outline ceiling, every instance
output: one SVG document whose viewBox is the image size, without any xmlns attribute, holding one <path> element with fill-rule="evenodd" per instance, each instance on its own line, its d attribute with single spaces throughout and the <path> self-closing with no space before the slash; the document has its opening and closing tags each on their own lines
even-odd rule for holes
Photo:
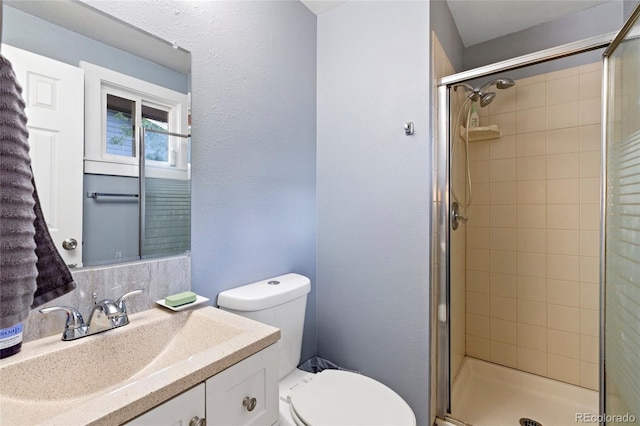
<svg viewBox="0 0 640 426">
<path fill-rule="evenodd" d="M 557 19 L 564 15 L 576 12 L 616 0 L 446 0 L 460 34 L 465 47 L 470 46 Z M 300 0 L 316 15 L 339 6 L 347 1 L 327 0 Z"/>
<path fill-rule="evenodd" d="M 489 40 L 532 27 L 539 24 L 552 21 L 563 16 L 616 0 L 463 0 L 446 0 L 464 44 L 467 47 Z"/>
<path fill-rule="evenodd" d="M 339 6 L 344 3 L 346 3 L 346 0 L 341 1 L 337 0 L 301 0 L 302 3 L 314 13 L 317 15 L 323 12 L 334 8 Z"/>
</svg>

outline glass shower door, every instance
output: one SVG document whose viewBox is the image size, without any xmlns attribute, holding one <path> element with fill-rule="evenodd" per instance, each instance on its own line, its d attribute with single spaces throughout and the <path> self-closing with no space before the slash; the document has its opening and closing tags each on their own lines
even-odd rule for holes
<svg viewBox="0 0 640 426">
<path fill-rule="evenodd" d="M 639 5 L 605 54 L 606 90 L 605 118 L 606 176 L 605 205 L 603 313 L 603 374 L 601 378 L 601 419 L 605 425 L 629 424 L 640 420 L 640 88 L 640 7 Z"/>
<path fill-rule="evenodd" d="M 147 259 L 184 254 L 190 250 L 191 239 L 191 136 L 170 132 L 167 119 L 160 114 L 162 111 L 149 108 L 147 117 L 143 106 L 143 118 L 141 134 L 140 148 L 146 155 L 140 157 L 140 192 L 141 196 L 140 211 L 140 244 L 139 251 L 142 259 Z"/>
</svg>

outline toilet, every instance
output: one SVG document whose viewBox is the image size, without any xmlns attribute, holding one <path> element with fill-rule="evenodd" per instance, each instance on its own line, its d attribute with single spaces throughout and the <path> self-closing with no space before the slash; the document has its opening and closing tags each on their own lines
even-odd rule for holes
<svg viewBox="0 0 640 426">
<path fill-rule="evenodd" d="M 279 407 L 280 426 L 329 426 L 333 425 L 368 426 L 380 425 L 415 426 L 416 422 L 415 415 L 407 403 L 391 389 L 376 380 L 357 373 L 339 370 L 324 370 L 315 374 L 297 369 L 300 359 L 307 295 L 311 289 L 310 279 L 294 272 L 221 292 L 218 296 L 217 304 L 222 309 L 279 328 L 281 332 L 281 339 L 277 342 L 279 361 Z"/>
</svg>

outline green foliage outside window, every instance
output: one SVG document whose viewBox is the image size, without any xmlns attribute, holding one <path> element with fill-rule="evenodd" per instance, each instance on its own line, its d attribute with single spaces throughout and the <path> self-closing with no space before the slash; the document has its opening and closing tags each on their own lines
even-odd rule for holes
<svg viewBox="0 0 640 426">
<path fill-rule="evenodd" d="M 126 150 L 125 145 L 132 143 L 133 135 L 133 128 L 130 114 L 119 112 L 113 114 L 109 114 L 111 119 L 115 120 L 115 124 L 118 129 L 116 134 L 112 134 L 108 141 L 108 146 L 112 147 L 121 152 Z M 145 160 L 168 162 L 168 136 L 166 135 L 149 132 L 145 134 Z M 158 122 L 142 117 L 142 127 L 146 129 L 162 131 L 167 131 L 167 126 L 163 127 Z M 113 152 L 109 149 L 109 153 L 122 154 Z"/>
</svg>

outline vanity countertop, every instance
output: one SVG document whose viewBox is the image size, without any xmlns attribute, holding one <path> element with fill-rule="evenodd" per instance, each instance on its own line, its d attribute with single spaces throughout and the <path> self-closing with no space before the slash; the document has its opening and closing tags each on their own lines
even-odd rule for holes
<svg viewBox="0 0 640 426">
<path fill-rule="evenodd" d="M 112 425 L 126 422 L 276 342 L 280 337 L 280 330 L 209 306 L 182 312 L 172 312 L 161 307 L 130 315 L 130 324 L 104 333 L 68 342 L 61 341 L 59 336 L 52 336 L 24 344 L 20 353 L 0 361 L 0 425 Z"/>
</svg>

